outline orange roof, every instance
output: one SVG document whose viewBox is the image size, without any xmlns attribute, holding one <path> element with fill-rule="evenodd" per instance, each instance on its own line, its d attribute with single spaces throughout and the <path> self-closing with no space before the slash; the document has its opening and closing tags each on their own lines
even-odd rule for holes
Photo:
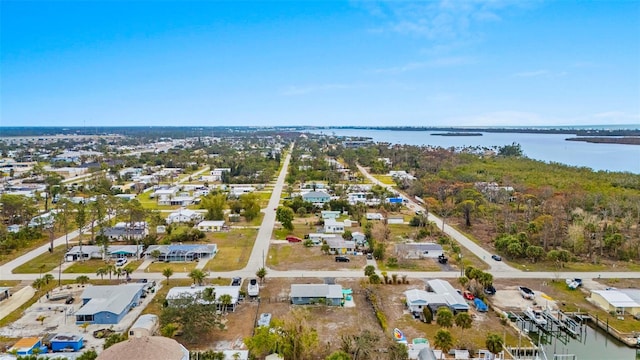
<svg viewBox="0 0 640 360">
<path fill-rule="evenodd" d="M 30 337 L 26 338 L 21 339 L 13 345 L 13 348 L 17 349 L 26 348 L 31 348 L 37 344 L 40 340 L 40 338 L 34 337 Z"/>
</svg>

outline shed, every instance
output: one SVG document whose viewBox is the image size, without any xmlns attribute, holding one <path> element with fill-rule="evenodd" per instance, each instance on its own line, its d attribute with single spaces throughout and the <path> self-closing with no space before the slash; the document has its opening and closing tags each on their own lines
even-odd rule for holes
<svg viewBox="0 0 640 360">
<path fill-rule="evenodd" d="M 153 336 L 158 328 L 159 321 L 157 315 L 151 314 L 144 314 L 139 317 L 131 327 L 129 330 L 129 337 Z"/>
<path fill-rule="evenodd" d="M 83 337 L 79 335 L 66 333 L 58 333 L 50 340 L 51 350 L 55 352 L 66 351 L 72 350 L 75 352 L 79 351 L 84 345 L 83 341 Z"/>
<path fill-rule="evenodd" d="M 29 337 L 27 338 L 23 338 L 19 340 L 9 349 L 9 352 L 14 352 L 15 350 L 16 355 L 29 355 L 34 354 L 34 349 L 39 349 L 41 353 L 46 353 L 48 349 L 44 346 L 42 346 L 41 339 L 36 337 Z"/>
</svg>

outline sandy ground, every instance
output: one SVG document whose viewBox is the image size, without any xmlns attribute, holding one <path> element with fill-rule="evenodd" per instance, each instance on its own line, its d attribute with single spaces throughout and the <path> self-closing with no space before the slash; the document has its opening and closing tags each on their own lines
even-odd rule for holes
<svg viewBox="0 0 640 360">
<path fill-rule="evenodd" d="M 25 303 L 35 295 L 35 291 L 30 285 L 21 289 L 15 293 L 10 296 L 10 298 L 1 302 L 0 311 L 0 319 L 4 318 Z"/>
<path fill-rule="evenodd" d="M 497 289 L 496 294 L 491 297 L 491 301 L 494 306 L 505 311 L 524 311 L 528 307 L 534 305 L 538 305 L 552 309 L 557 309 L 558 307 L 555 300 L 540 291 L 534 290 L 535 296 L 533 300 L 524 299 L 520 293 L 517 286 L 509 286 L 502 289 Z"/>
<path fill-rule="evenodd" d="M 80 296 L 86 287 L 75 284 L 55 289 L 50 293 L 51 297 L 59 293 L 71 294 L 75 299 L 74 303 L 66 305 L 64 300 L 49 301 L 45 295 L 25 311 L 22 317 L 13 323 L 0 329 L 0 336 L 12 338 L 29 337 L 33 336 L 40 337 L 48 333 L 70 333 L 84 336 L 85 349 L 94 349 L 100 353 L 105 340 L 93 338 L 93 331 L 101 329 L 109 329 L 119 332 L 125 331 L 130 327 L 157 292 L 149 293 L 140 305 L 134 308 L 116 325 L 91 325 L 84 329 L 76 324 L 74 314 L 82 305 Z M 24 290 L 34 290 L 29 287 Z M 14 293 L 14 297 L 19 295 Z M 4 303 L 2 309 L 4 312 Z"/>
</svg>

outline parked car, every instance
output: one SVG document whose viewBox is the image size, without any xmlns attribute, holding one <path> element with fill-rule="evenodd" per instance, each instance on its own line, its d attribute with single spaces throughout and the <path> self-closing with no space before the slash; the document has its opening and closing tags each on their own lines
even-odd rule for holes
<svg viewBox="0 0 640 360">
<path fill-rule="evenodd" d="M 474 295 L 469 291 L 464 291 L 463 293 L 463 297 L 468 300 L 474 300 Z"/>
<path fill-rule="evenodd" d="M 368 260 L 372 260 L 373 259 L 373 255 L 371 253 L 367 253 L 366 257 Z"/>
<path fill-rule="evenodd" d="M 125 258 L 120 258 L 116 261 L 115 265 L 118 266 L 123 266 L 125 263 L 126 265 L 127 259 Z"/>
<path fill-rule="evenodd" d="M 241 286 L 242 280 L 242 278 L 240 277 L 233 277 L 230 286 Z"/>
<path fill-rule="evenodd" d="M 494 286 L 492 285 L 490 285 L 485 288 L 484 289 L 485 294 L 490 295 L 494 295 L 496 292 L 496 290 Z"/>
<path fill-rule="evenodd" d="M 71 296 L 70 296 L 66 298 L 65 303 L 66 304 L 72 304 L 74 302 L 74 298 Z"/>
<path fill-rule="evenodd" d="M 286 240 L 291 243 L 295 243 L 302 242 L 302 238 L 301 240 L 300 238 L 293 236 L 290 235 L 286 237 Z"/>
<path fill-rule="evenodd" d="M 447 264 L 448 260 L 448 258 L 443 254 L 442 254 L 438 256 L 438 262 L 441 264 Z"/>
<path fill-rule="evenodd" d="M 531 299 L 531 300 L 535 298 L 535 293 L 530 289 L 529 288 L 520 286 L 519 289 L 521 296 L 525 299 Z"/>
<path fill-rule="evenodd" d="M 350 262 L 350 259 L 348 257 L 344 256 L 336 256 L 335 259 L 336 262 Z"/>
<path fill-rule="evenodd" d="M 502 260 L 501 256 L 500 256 L 496 254 L 494 254 L 493 256 L 492 254 L 492 259 L 494 259 L 496 261 L 502 261 Z"/>
</svg>

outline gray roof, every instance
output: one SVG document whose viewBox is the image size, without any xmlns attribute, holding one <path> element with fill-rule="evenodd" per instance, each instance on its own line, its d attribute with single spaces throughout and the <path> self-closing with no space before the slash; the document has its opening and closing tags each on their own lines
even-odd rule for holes
<svg viewBox="0 0 640 360">
<path fill-rule="evenodd" d="M 341 237 L 337 236 L 338 237 L 334 237 L 325 239 L 330 248 L 335 249 L 340 249 L 344 248 L 349 249 L 355 249 L 356 245 L 354 241 L 349 241 L 345 240 Z"/>
<path fill-rule="evenodd" d="M 331 299 L 342 298 L 342 285 L 314 284 L 292 284 L 291 286 L 290 297 L 295 298 L 301 297 L 304 298 L 324 298 Z"/>
<path fill-rule="evenodd" d="M 316 191 L 312 191 L 302 195 L 303 198 L 309 198 L 307 197 L 318 198 L 318 197 L 327 198 L 331 196 L 325 192 Z"/>
<path fill-rule="evenodd" d="M 441 251 L 443 250 L 442 246 L 436 243 L 406 243 L 404 244 L 398 244 L 397 247 L 409 250 L 416 251 Z"/>
<path fill-rule="evenodd" d="M 74 314 L 78 315 L 92 315 L 104 311 L 119 314 L 123 312 L 145 285 L 141 283 L 132 283 L 134 284 L 98 286 L 89 286 L 82 292 L 81 299 L 91 299 Z"/>
<path fill-rule="evenodd" d="M 159 320 L 158 321 L 158 316 L 153 314 L 144 314 L 139 317 L 131 327 L 131 329 L 139 328 L 148 329 L 152 329 L 158 324 Z"/>
<path fill-rule="evenodd" d="M 435 303 L 438 300 L 444 300 L 448 305 L 457 309 L 468 309 L 469 307 L 464 298 L 453 288 L 449 282 L 439 279 L 428 280 L 427 283 L 429 287 L 438 297 L 432 296 Z"/>
</svg>

